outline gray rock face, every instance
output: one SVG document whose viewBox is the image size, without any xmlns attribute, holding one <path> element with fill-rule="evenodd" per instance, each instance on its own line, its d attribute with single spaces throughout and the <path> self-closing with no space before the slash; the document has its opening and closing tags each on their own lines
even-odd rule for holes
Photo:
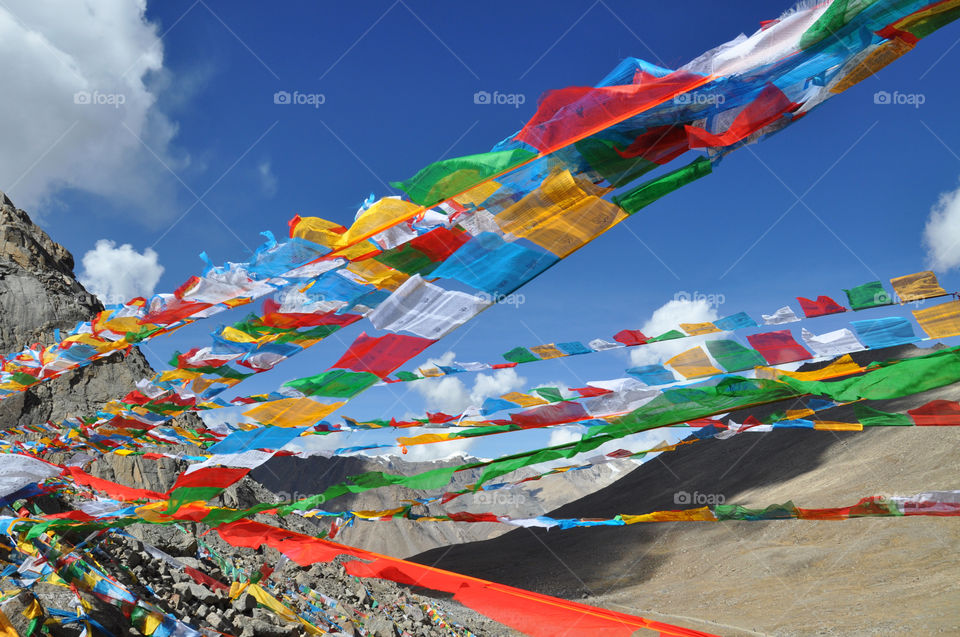
<svg viewBox="0 0 960 637">
<path fill-rule="evenodd" d="M 56 243 L 41 229 L 33 224 L 26 212 L 17 209 L 6 195 L 0 192 L 0 353 L 9 354 L 33 343 L 49 344 L 54 342 L 54 329 L 71 330 L 78 322 L 88 320 L 104 308 L 99 300 L 82 287 L 73 274 L 74 258 L 64 247 Z M 138 379 L 152 375 L 152 370 L 138 350 L 133 350 L 128 356 L 114 355 L 0 402 L 0 428 L 62 419 L 69 416 L 89 415 L 99 406 L 111 399 L 121 397 L 131 390 Z"/>
<path fill-rule="evenodd" d="M 41 229 L 33 224 L 26 212 L 17 209 L 6 195 L 0 192 L 0 313 L 0 347 L 5 353 L 35 342 L 52 343 L 54 328 L 71 329 L 78 321 L 87 320 L 104 307 L 97 298 L 85 290 L 75 278 L 73 256 L 62 246 L 56 243 Z"/>
</svg>

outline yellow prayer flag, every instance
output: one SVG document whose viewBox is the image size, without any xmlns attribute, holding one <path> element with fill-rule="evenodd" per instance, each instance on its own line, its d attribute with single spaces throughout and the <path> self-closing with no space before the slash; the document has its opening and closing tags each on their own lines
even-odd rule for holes
<svg viewBox="0 0 960 637">
<path fill-rule="evenodd" d="M 711 364 L 709 359 L 704 351 L 698 346 L 675 356 L 665 362 L 670 365 L 687 379 L 703 376 L 718 374 L 723 373 Z"/>
<path fill-rule="evenodd" d="M 814 421 L 814 430 L 837 431 L 863 431 L 863 426 L 861 422 L 854 423 L 830 421 Z"/>
<path fill-rule="evenodd" d="M 539 356 L 541 359 L 545 360 L 554 358 L 567 356 L 567 354 L 555 346 L 556 345 L 554 343 L 530 347 L 530 351 Z"/>
<path fill-rule="evenodd" d="M 245 412 L 243 414 L 265 425 L 271 425 L 281 427 L 294 427 L 307 426 L 315 423 L 331 413 L 345 403 L 341 402 L 329 404 L 321 403 L 313 399 L 304 397 L 305 398 L 288 398 L 262 403 Z"/>
<path fill-rule="evenodd" d="M 818 381 L 853 374 L 862 371 L 863 367 L 854 361 L 850 354 L 846 354 L 821 369 L 807 372 L 794 372 L 782 370 L 772 367 L 759 366 L 755 368 L 757 378 L 776 380 L 783 377 L 788 377 L 804 381 Z"/>
<path fill-rule="evenodd" d="M 530 407 L 540 405 L 548 404 L 548 402 L 542 398 L 535 396 L 518 392 L 512 392 L 499 397 L 505 400 L 516 403 L 523 407 Z"/>
<path fill-rule="evenodd" d="M 332 248 L 340 238 L 342 233 L 345 229 L 339 224 L 317 217 L 301 217 L 292 230 L 291 237 L 310 241 L 326 247 Z"/>
<path fill-rule="evenodd" d="M 721 331 L 712 322 L 707 322 L 703 323 L 680 323 L 679 327 L 690 336 L 694 336 L 719 332 Z"/>
<path fill-rule="evenodd" d="M 364 259 L 366 260 L 352 262 L 344 268 L 361 277 L 369 284 L 379 289 L 394 291 L 408 279 L 409 275 L 394 269 L 374 259 Z"/>
<path fill-rule="evenodd" d="M 623 219 L 627 216 L 618 206 L 601 198 L 609 189 L 599 187 L 584 179 L 575 177 L 569 171 L 565 170 L 550 175 L 541 183 L 540 187 L 512 205 L 494 218 L 503 231 L 518 237 L 525 238 L 560 257 L 565 257 Z"/>
<path fill-rule="evenodd" d="M 914 48 L 915 44 L 907 42 L 900 38 L 893 37 L 880 43 L 855 66 L 851 69 L 830 88 L 830 92 L 838 94 L 845 91 L 854 85 L 869 77 L 873 76 L 880 70 Z"/>
<path fill-rule="evenodd" d="M 450 440 L 453 435 L 449 433 L 429 433 L 415 436 L 405 437 L 398 437 L 397 441 L 400 445 L 409 446 L 434 443 Z"/>
<path fill-rule="evenodd" d="M 502 185 L 494 180 L 490 180 L 482 183 L 453 198 L 456 203 L 466 206 L 471 205 L 479 206 L 497 191 Z"/>
<path fill-rule="evenodd" d="M 933 271 L 923 271 L 912 274 L 894 278 L 890 280 L 895 292 L 899 297 L 901 303 L 928 298 L 946 295 L 946 291 L 941 287 Z"/>
<path fill-rule="evenodd" d="M 638 515 L 620 515 L 621 519 L 628 525 L 637 523 L 652 522 L 691 521 L 716 521 L 716 517 L 708 507 L 702 507 L 693 509 L 676 511 L 658 511 L 646 514 Z"/>
<path fill-rule="evenodd" d="M 913 315 L 923 330 L 931 338 L 943 338 L 960 335 L 960 300 L 954 300 L 925 309 L 913 311 Z"/>
<path fill-rule="evenodd" d="M 344 247 L 364 237 L 369 237 L 382 231 L 399 220 L 414 217 L 422 208 L 417 204 L 395 198 L 388 197 L 379 200 L 373 204 L 366 210 L 362 212 L 346 233 L 342 235 L 336 240 L 335 247 Z"/>
</svg>

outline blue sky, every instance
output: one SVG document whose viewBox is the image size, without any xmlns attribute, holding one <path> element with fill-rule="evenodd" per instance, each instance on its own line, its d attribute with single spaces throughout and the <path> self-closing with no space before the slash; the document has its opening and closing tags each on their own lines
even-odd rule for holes
<svg viewBox="0 0 960 637">
<path fill-rule="evenodd" d="M 341 3 L 287 2 L 278 5 L 187 0 L 147 3 L 146 18 L 159 38 L 143 53 L 161 63 L 143 77 L 156 110 L 171 127 L 164 137 L 141 134 L 139 176 L 152 185 L 136 204 L 79 186 L 49 189 L 30 212 L 79 259 L 101 238 L 155 251 L 164 270 L 155 291 L 170 291 L 203 267 L 196 255 L 205 250 L 215 263 L 246 260 L 265 229 L 282 236 L 292 215 L 318 215 L 347 225 L 364 197 L 398 194 L 386 183 L 405 178 L 436 159 L 485 151 L 521 127 L 534 111 L 537 98 L 546 89 L 597 83 L 622 57 L 635 56 L 673 68 L 781 13 L 791 2 L 630 2 Z M 656 310 L 682 292 L 723 297 L 720 316 L 744 310 L 756 317 L 803 296 L 827 294 L 843 302 L 841 288 L 927 268 L 922 230 L 939 195 L 960 186 L 960 127 L 956 126 L 958 27 L 953 24 L 927 38 L 902 59 L 819 108 L 785 132 L 728 156 L 713 174 L 652 205 L 523 288 L 523 305 L 494 307 L 429 351 L 433 357 L 453 348 L 459 360 L 491 361 L 515 345 L 609 337 L 624 327 L 640 327 Z M 590 379 L 618 377 L 628 364 L 624 353 L 605 353 L 523 367 L 528 386 L 557 380 L 578 387 Z M 243 385 L 244 393 L 272 389 L 284 380 L 322 370 L 345 348 L 334 339 Z M 419 393 L 399 397 L 374 389 L 343 412 L 357 416 L 398 415 L 423 408 Z M 151 342 L 147 354 L 153 363 L 165 360 L 173 349 L 201 345 L 217 324 L 208 321 L 172 337 Z M 921 107 L 873 103 L 876 91 L 924 95 Z M 523 95 L 521 106 L 473 103 L 477 91 Z M 322 104 L 274 104 L 277 91 L 322 96 Z M 946 289 L 958 288 L 956 271 L 939 273 Z M 817 331 L 835 326 L 825 319 Z"/>
</svg>

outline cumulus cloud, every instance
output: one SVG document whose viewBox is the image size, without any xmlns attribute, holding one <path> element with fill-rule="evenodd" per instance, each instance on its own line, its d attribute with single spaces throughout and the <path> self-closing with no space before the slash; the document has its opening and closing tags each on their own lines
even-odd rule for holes
<svg viewBox="0 0 960 637">
<path fill-rule="evenodd" d="M 156 81 L 166 75 L 163 66 L 163 49 L 156 25 L 146 21 L 146 1 L 106 0 L 95 2 L 9 0 L 0 6 L 0 80 L 5 97 L 0 103 L 0 134 L 6 150 L 0 156 L 0 185 L 21 205 L 39 216 L 61 188 L 73 188 L 103 196 L 124 207 L 141 212 L 137 217 L 152 223 L 175 211 L 171 205 L 175 184 L 164 164 L 177 171 L 186 164 L 173 158 L 168 148 L 177 128 L 157 107 Z"/>
<path fill-rule="evenodd" d="M 158 263 L 158 255 L 153 249 L 147 248 L 142 254 L 138 252 L 129 244 L 123 244 L 118 248 L 113 241 L 101 239 L 96 244 L 94 249 L 87 252 L 82 259 L 83 270 L 79 277 L 81 284 L 106 304 L 121 303 L 138 296 L 148 297 L 153 294 L 154 289 L 165 268 Z"/>
<path fill-rule="evenodd" d="M 497 396 L 523 388 L 526 384 L 526 378 L 519 376 L 513 367 L 496 371 L 491 375 L 481 373 L 477 375 L 470 395 L 471 403 L 477 406 L 487 398 Z"/>
<path fill-rule="evenodd" d="M 960 266 L 960 187 L 952 191 L 941 194 L 939 200 L 932 207 L 924 231 L 924 243 L 926 247 L 928 264 L 933 270 L 946 271 Z"/>
<path fill-rule="evenodd" d="M 678 329 L 679 323 L 694 323 L 711 322 L 719 318 L 716 308 L 706 300 L 698 298 L 694 300 L 676 299 L 670 301 L 656 310 L 648 321 L 641 327 L 641 331 L 649 337 L 661 334 L 672 329 Z M 631 362 L 635 365 L 646 365 L 660 363 L 705 341 L 705 336 L 645 345 L 631 350 L 630 355 Z"/>
<path fill-rule="evenodd" d="M 475 376 L 473 385 L 469 386 L 456 376 L 422 380 L 415 383 L 411 386 L 425 398 L 427 411 L 440 411 L 451 414 L 458 414 L 470 406 L 478 406 L 487 398 L 517 390 L 525 385 L 526 379 L 518 375 L 513 368 L 495 370 L 492 374 L 479 373 Z M 449 351 L 439 357 L 428 360 L 424 366 L 441 365 L 449 365 L 455 360 L 455 352 Z"/>
<path fill-rule="evenodd" d="M 555 446 L 579 440 L 588 429 L 581 425 L 570 425 L 568 426 L 563 426 L 551 429 L 549 438 L 546 446 Z M 563 462 L 567 462 L 565 458 Z"/>
</svg>

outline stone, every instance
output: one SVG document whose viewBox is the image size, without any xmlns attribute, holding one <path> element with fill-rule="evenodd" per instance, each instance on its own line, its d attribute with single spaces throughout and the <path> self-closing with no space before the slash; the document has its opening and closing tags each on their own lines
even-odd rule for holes
<svg viewBox="0 0 960 637">
<path fill-rule="evenodd" d="M 376 637 L 395 637 L 395 631 L 393 622 L 381 616 L 374 615 L 367 620 L 364 627 L 368 635 L 372 635 Z"/>
<path fill-rule="evenodd" d="M 233 602 L 233 606 L 239 613 L 251 614 L 254 609 L 256 609 L 258 604 L 256 599 L 252 596 L 246 593 L 245 593 Z"/>
<path fill-rule="evenodd" d="M 218 613 L 214 612 L 208 614 L 206 618 L 206 623 L 212 628 L 220 632 L 226 632 L 231 625 Z"/>
<path fill-rule="evenodd" d="M 190 581 L 191 582 L 180 582 L 173 584 L 173 590 L 181 595 L 181 599 L 186 603 L 195 602 L 208 605 L 215 604 L 218 600 L 216 593 L 213 590 Z"/>
</svg>

